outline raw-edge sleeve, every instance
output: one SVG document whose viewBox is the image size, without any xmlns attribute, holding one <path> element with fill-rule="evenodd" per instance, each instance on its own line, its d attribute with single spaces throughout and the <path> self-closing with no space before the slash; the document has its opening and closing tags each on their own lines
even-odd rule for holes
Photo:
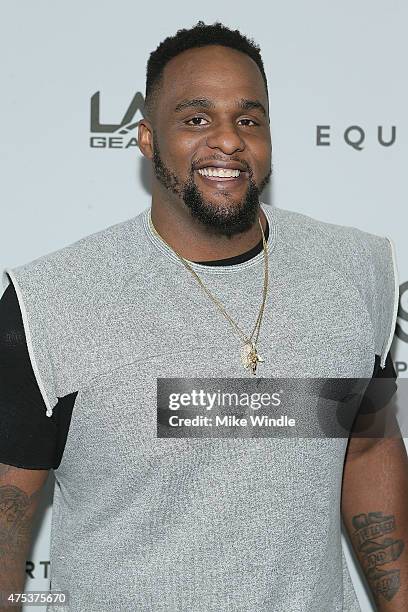
<svg viewBox="0 0 408 612">
<path fill-rule="evenodd" d="M 392 309 L 387 334 L 385 338 L 381 353 L 380 367 L 383 369 L 385 366 L 385 362 L 393 340 L 395 330 L 399 301 L 399 284 L 395 248 L 393 242 L 389 237 L 385 237 L 390 249 L 393 272 L 393 286 Z"/>
<path fill-rule="evenodd" d="M 21 313 L 29 356 L 35 377 L 46 407 L 46 416 L 51 417 L 53 413 L 53 408 L 59 399 L 55 397 L 55 401 L 52 400 L 50 392 L 52 375 L 50 365 L 49 382 L 47 384 L 41 373 L 34 347 L 28 316 L 20 286 L 16 276 L 11 268 L 5 268 L 3 274 L 8 276 L 14 287 L 18 300 Z"/>
</svg>

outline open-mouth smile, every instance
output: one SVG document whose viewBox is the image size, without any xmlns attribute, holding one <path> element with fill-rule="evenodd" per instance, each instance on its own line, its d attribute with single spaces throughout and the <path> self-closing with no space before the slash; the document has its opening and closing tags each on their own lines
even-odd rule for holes
<svg viewBox="0 0 408 612">
<path fill-rule="evenodd" d="M 219 183 L 240 184 L 247 179 L 247 172 L 237 169 L 222 168 L 218 167 L 209 166 L 207 167 L 198 169 L 196 172 L 205 183 Z"/>
</svg>

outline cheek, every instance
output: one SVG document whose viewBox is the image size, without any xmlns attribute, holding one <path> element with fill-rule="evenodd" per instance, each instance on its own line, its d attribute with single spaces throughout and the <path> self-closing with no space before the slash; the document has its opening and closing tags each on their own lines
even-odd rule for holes
<svg viewBox="0 0 408 612">
<path fill-rule="evenodd" d="M 263 176 L 269 171 L 271 164 L 271 146 L 269 142 L 259 142 L 252 148 L 252 152 L 254 163 L 254 170 L 255 174 Z"/>
<path fill-rule="evenodd" d="M 202 148 L 196 137 L 188 136 L 179 137 L 181 136 L 176 134 L 166 141 L 166 145 L 163 149 L 163 155 L 171 167 L 178 170 L 181 174 L 186 174 L 190 173 L 193 160 L 197 160 L 200 156 L 200 149 L 202 152 Z"/>
</svg>

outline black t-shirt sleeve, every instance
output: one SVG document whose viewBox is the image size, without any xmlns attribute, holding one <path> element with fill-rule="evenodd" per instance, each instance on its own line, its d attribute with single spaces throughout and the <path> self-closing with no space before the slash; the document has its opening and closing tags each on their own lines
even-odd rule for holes
<svg viewBox="0 0 408 612">
<path fill-rule="evenodd" d="M 60 463 L 69 429 L 72 411 L 77 392 L 58 399 L 58 403 L 52 418 L 46 417 L 46 407 L 33 370 L 27 346 L 22 318 L 17 296 L 13 284 L 9 283 L 0 300 L 0 462 L 28 469 L 56 469 Z"/>
<path fill-rule="evenodd" d="M 373 372 L 371 380 L 366 388 L 364 396 L 359 408 L 359 414 L 367 414 L 379 411 L 388 404 L 398 387 L 397 382 L 397 375 L 390 352 L 386 355 L 385 368 L 380 368 L 380 355 L 375 355 L 375 360 Z"/>
</svg>

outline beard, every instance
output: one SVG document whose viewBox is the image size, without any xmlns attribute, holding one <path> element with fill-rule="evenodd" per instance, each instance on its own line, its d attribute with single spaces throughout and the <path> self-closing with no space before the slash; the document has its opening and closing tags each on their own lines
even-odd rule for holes
<svg viewBox="0 0 408 612">
<path fill-rule="evenodd" d="M 260 205 L 259 198 L 260 194 L 270 179 L 272 168 L 262 180 L 259 186 L 254 182 L 252 170 L 247 166 L 248 178 L 248 186 L 243 197 L 238 201 L 226 190 L 222 192 L 227 204 L 222 204 L 206 199 L 195 183 L 194 176 L 194 169 L 192 168 L 186 181 L 183 181 L 167 167 L 161 158 L 157 142 L 153 136 L 153 167 L 156 178 L 166 189 L 181 198 L 190 211 L 192 217 L 200 222 L 211 232 L 229 237 L 249 230 L 258 218 Z"/>
</svg>

